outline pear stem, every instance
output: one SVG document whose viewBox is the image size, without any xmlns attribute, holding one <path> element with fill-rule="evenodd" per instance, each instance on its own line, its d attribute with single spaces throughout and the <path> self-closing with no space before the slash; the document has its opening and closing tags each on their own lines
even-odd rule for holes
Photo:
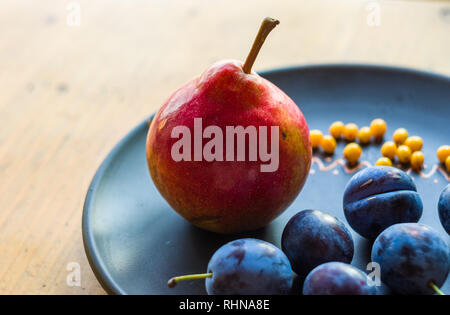
<svg viewBox="0 0 450 315">
<path fill-rule="evenodd" d="M 252 67 L 259 52 L 265 40 L 268 35 L 280 22 L 277 20 L 267 17 L 263 21 L 258 32 L 251 49 L 243 66 L 243 70 L 246 74 L 250 74 Z"/>
<path fill-rule="evenodd" d="M 438 295 L 446 295 L 431 281 L 430 280 L 429 285 Z"/>
<path fill-rule="evenodd" d="M 188 280 L 203 279 L 212 277 L 213 274 L 211 273 L 205 273 L 203 274 L 195 274 L 180 276 L 174 277 L 169 280 L 168 283 L 169 288 L 171 288 L 175 287 L 178 282 Z"/>
</svg>

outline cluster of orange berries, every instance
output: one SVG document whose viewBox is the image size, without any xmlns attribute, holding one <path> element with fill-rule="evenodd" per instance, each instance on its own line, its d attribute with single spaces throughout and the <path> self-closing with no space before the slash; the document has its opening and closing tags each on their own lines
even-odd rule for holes
<svg viewBox="0 0 450 315">
<path fill-rule="evenodd" d="M 388 141 L 383 144 L 381 148 L 381 154 L 384 156 L 378 160 L 376 164 L 379 165 L 386 165 L 391 166 L 393 161 L 397 156 L 398 162 L 403 164 L 410 163 L 412 168 L 418 170 L 422 168 L 425 158 L 423 152 L 419 150 L 421 150 L 423 146 L 423 140 L 417 136 L 413 136 L 409 137 L 407 130 L 403 128 L 399 128 L 394 132 L 393 137 L 393 141 Z"/>
<path fill-rule="evenodd" d="M 437 156 L 440 162 L 445 165 L 447 171 L 450 172 L 450 145 L 443 145 L 439 147 L 437 151 Z"/>
<path fill-rule="evenodd" d="M 336 147 L 336 140 L 343 138 L 349 142 L 344 149 L 343 153 L 346 160 L 351 164 L 357 164 L 362 152 L 361 146 L 354 141 L 358 140 L 360 144 L 368 144 L 372 138 L 378 139 L 382 139 L 387 129 L 385 120 L 379 119 L 375 119 L 371 122 L 370 127 L 366 126 L 359 129 L 357 125 L 353 123 L 344 124 L 343 122 L 337 121 L 332 123 L 329 128 L 329 135 L 323 136 L 322 132 L 316 129 L 310 131 L 310 137 L 312 146 L 314 149 L 320 147 L 326 154 L 333 154 Z"/>
<path fill-rule="evenodd" d="M 362 149 L 360 144 L 364 145 L 370 143 L 371 139 L 374 138 L 379 140 L 383 138 L 387 129 L 386 123 L 383 119 L 377 118 L 370 123 L 370 127 L 365 126 L 359 129 L 357 125 L 353 123 L 344 124 L 340 121 L 333 122 L 329 128 L 329 135 L 324 136 L 320 130 L 315 129 L 310 131 L 310 136 L 311 144 L 314 149 L 321 148 L 326 154 L 333 154 L 336 147 L 336 140 L 343 138 L 350 142 L 345 147 L 343 153 L 344 157 L 351 165 L 357 163 L 362 153 Z M 403 164 L 409 163 L 413 169 L 418 170 L 422 168 L 425 160 L 424 154 L 420 151 L 423 146 L 423 140 L 417 136 L 408 136 L 408 131 L 403 128 L 398 128 L 393 135 L 393 141 L 387 141 L 382 145 L 381 150 L 382 157 L 377 160 L 376 165 L 393 166 L 393 160 L 397 157 L 398 161 Z M 440 161 L 445 164 L 447 171 L 450 171 L 450 146 L 444 145 L 437 150 L 437 154 Z M 359 144 L 355 142 L 357 139 Z"/>
<path fill-rule="evenodd" d="M 410 163 L 411 167 L 416 170 L 420 170 L 423 166 L 425 157 L 421 150 L 423 146 L 423 141 L 421 137 L 417 136 L 408 136 L 408 131 L 403 128 L 398 128 L 393 135 L 393 141 L 387 141 L 382 145 L 381 150 L 382 158 L 378 159 L 376 165 L 386 165 L 391 166 L 393 160 L 397 157 L 398 161 L 402 164 Z M 448 172 L 450 172 L 450 145 L 442 145 L 437 150 L 437 156 L 440 162 L 444 164 Z"/>
</svg>

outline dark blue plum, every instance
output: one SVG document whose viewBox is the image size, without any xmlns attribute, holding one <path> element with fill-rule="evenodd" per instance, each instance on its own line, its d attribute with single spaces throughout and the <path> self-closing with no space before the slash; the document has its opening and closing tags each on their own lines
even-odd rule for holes
<svg viewBox="0 0 450 315">
<path fill-rule="evenodd" d="M 436 286 L 440 287 L 445 281 L 449 272 L 450 254 L 448 246 L 438 233 L 426 225 L 415 223 L 405 223 L 394 225 L 382 232 L 375 241 L 372 248 L 372 260 L 380 265 L 381 273 L 381 280 L 395 292 L 401 294 L 431 294 L 434 292 L 430 287 L 430 282 L 433 282 Z"/>
<path fill-rule="evenodd" d="M 319 266 L 312 270 L 305 280 L 303 287 L 303 294 L 306 295 L 376 295 L 377 293 L 376 287 L 369 285 L 366 273 L 351 265 L 339 262 L 329 262 Z"/>
<path fill-rule="evenodd" d="M 354 244 L 351 234 L 342 222 L 333 216 L 317 210 L 305 210 L 298 213 L 291 218 L 285 227 L 282 236 L 282 249 L 289 259 L 294 271 L 299 275 L 305 277 L 313 268 L 325 262 L 336 261 L 351 263 L 354 252 Z"/>
<path fill-rule="evenodd" d="M 393 224 L 402 223 L 418 222 L 422 214 L 423 209 L 423 205 L 414 183 L 410 176 L 401 170 L 393 167 L 383 166 L 367 167 L 360 171 L 353 176 L 347 184 L 345 189 L 343 201 L 344 211 L 347 221 L 354 230 L 367 239 L 374 239 L 384 230 Z"/>
<path fill-rule="evenodd" d="M 439 217 L 442 224 L 447 233 L 450 234 L 450 184 L 448 184 L 441 193 L 438 204 Z"/>
<path fill-rule="evenodd" d="M 260 240 L 247 238 L 236 240 L 228 243 L 217 250 L 212 257 L 208 265 L 208 273 L 212 273 L 212 277 L 206 279 L 206 289 L 208 294 L 213 295 L 271 295 L 286 294 L 290 291 L 293 280 L 293 273 L 288 259 L 282 251 L 270 243 Z"/>
</svg>

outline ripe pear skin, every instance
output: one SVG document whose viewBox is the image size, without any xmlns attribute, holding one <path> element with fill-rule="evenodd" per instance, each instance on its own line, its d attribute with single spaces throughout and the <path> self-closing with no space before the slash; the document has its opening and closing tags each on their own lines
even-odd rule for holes
<svg viewBox="0 0 450 315">
<path fill-rule="evenodd" d="M 307 123 L 302 113 L 295 103 L 282 91 L 272 83 L 253 72 L 249 74 L 244 73 L 241 62 L 231 60 L 219 62 L 213 65 L 200 76 L 192 80 L 173 93 L 156 114 L 151 123 L 146 142 L 146 155 L 150 174 L 158 190 L 176 212 L 197 227 L 214 232 L 228 234 L 254 230 L 265 226 L 284 211 L 296 197 L 302 188 L 309 172 L 312 153 Z M 257 130 L 261 126 L 266 126 L 270 137 L 270 126 L 279 126 L 279 161 L 278 170 L 271 172 L 261 172 L 260 166 L 267 163 L 260 160 L 259 154 L 257 161 L 248 161 L 248 138 L 246 138 L 246 161 L 210 161 L 175 161 L 171 154 L 172 146 L 180 139 L 171 137 L 172 129 L 178 126 L 186 126 L 194 136 L 194 118 L 202 118 L 203 131 L 207 126 L 215 125 L 221 128 L 225 137 L 226 126 L 255 126 Z M 194 154 L 194 144 L 192 139 L 192 157 Z M 203 146 L 210 140 L 203 139 Z M 226 148 L 224 143 L 224 157 Z"/>
</svg>

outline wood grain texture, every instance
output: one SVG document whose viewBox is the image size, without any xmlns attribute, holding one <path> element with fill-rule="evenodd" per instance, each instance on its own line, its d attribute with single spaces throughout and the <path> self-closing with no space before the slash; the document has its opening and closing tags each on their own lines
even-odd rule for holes
<svg viewBox="0 0 450 315">
<path fill-rule="evenodd" d="M 291 65 L 336 62 L 372 63 L 404 66 L 450 74 L 450 3 L 446 1 L 380 1 L 381 25 L 373 28 L 367 22 L 369 1 L 346 0 L 284 1 L 253 0 L 249 1 L 219 0 L 185 1 L 141 0 L 49 1 L 2 0 L 0 4 L 0 277 L 0 294 L 104 294 L 91 270 L 83 249 L 81 233 L 82 206 L 89 183 L 97 168 L 112 147 L 134 126 L 156 110 L 172 91 L 215 61 L 226 58 L 245 59 L 262 18 L 270 15 L 282 22 L 270 35 L 255 64 L 255 70 Z M 71 287 L 66 284 L 67 266 L 72 261 L 81 265 L 81 287 Z M 81 10 L 80 27 L 67 25 L 67 4 L 79 3 Z"/>
</svg>

